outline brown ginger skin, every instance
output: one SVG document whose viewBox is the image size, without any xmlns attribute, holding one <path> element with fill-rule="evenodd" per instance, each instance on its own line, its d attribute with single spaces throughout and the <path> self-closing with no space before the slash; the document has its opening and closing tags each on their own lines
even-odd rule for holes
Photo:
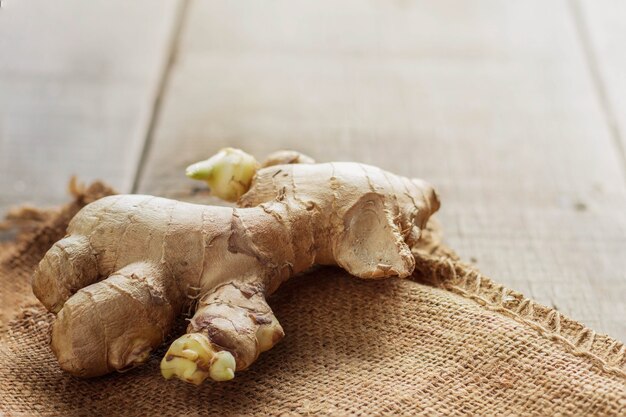
<svg viewBox="0 0 626 417">
<path fill-rule="evenodd" d="M 119 195 L 103 198 L 83 208 L 69 224 L 67 236 L 52 247 L 40 263 L 33 278 L 33 292 L 49 310 L 58 314 L 52 329 L 52 348 L 62 368 L 77 376 L 90 377 L 130 368 L 146 361 L 151 350 L 160 345 L 192 298 L 200 300 L 187 330 L 189 338 L 175 342 L 162 363 L 162 372 L 197 384 L 209 375 L 215 380 L 232 379 L 232 372 L 248 368 L 261 353 L 282 339 L 283 331 L 265 299 L 290 277 L 317 264 L 340 266 L 353 275 L 366 279 L 410 276 L 416 263 L 410 249 L 417 243 L 429 217 L 438 209 L 439 203 L 433 188 L 421 180 L 404 178 L 367 165 L 355 163 L 298 163 L 266 166 L 257 171 L 250 188 L 240 199 L 237 208 L 206 206 L 141 195 Z"/>
</svg>

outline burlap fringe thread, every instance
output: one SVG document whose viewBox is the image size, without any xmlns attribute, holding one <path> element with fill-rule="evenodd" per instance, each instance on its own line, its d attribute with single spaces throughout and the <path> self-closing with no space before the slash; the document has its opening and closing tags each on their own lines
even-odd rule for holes
<svg viewBox="0 0 626 417">
<path fill-rule="evenodd" d="M 416 269 L 424 276 L 429 276 L 434 285 L 475 301 L 486 309 L 500 313 L 532 328 L 544 337 L 560 344 L 570 353 L 588 360 L 603 371 L 625 378 L 626 345 L 605 335 L 599 335 L 593 330 L 562 316 L 560 312 L 541 305 L 517 292 L 495 283 L 471 266 L 450 258 L 445 258 L 429 255 L 420 255 Z M 577 332 L 570 334 L 562 334 L 562 320 L 567 320 L 569 325 L 579 327 Z"/>
</svg>

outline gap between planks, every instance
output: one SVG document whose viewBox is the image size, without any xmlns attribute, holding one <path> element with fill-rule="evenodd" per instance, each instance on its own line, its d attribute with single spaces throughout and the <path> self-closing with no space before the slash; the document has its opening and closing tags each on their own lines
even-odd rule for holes
<svg viewBox="0 0 626 417">
<path fill-rule="evenodd" d="M 170 76 L 177 57 L 177 51 L 181 35 L 186 19 L 188 13 L 190 0 L 180 0 L 180 3 L 176 11 L 175 20 L 170 41 L 167 48 L 166 57 L 156 90 L 146 133 L 142 148 L 140 151 L 130 193 L 137 194 L 139 183 L 144 171 L 148 155 L 150 151 L 156 125 L 158 121 L 161 110 L 161 105 L 167 90 Z"/>
</svg>

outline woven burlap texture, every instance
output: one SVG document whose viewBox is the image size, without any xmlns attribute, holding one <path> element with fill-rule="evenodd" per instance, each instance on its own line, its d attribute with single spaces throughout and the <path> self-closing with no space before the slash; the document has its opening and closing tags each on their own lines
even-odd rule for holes
<svg viewBox="0 0 626 417">
<path fill-rule="evenodd" d="M 76 201 L 57 211 L 28 210 L 15 214 L 12 225 L 23 230 L 17 240 L 0 244 L 0 415 L 82 415 L 86 416 L 209 415 L 545 415 L 626 415 L 626 346 L 594 331 L 495 283 L 459 260 L 441 244 L 424 247 L 412 280 L 362 281 L 334 268 L 322 268 L 291 280 L 269 301 L 286 332 L 285 339 L 232 381 L 225 383 L 206 383 L 200 388 L 161 378 L 159 370 L 160 349 L 145 366 L 128 372 L 84 381 L 61 372 L 49 347 L 49 330 L 53 317 L 40 306 L 30 292 L 30 277 L 37 262 L 53 242 L 63 236 L 68 219 L 84 204 L 111 191 L 97 183 L 86 190 L 75 190 Z"/>
</svg>

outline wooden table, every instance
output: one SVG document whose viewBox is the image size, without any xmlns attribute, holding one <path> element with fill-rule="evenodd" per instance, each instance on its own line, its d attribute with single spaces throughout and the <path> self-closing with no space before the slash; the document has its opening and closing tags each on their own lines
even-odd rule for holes
<svg viewBox="0 0 626 417">
<path fill-rule="evenodd" d="M 184 167 L 224 146 L 240 147 L 260 157 L 276 149 L 295 148 L 321 160 L 355 160 L 377 165 L 398 173 L 426 178 L 439 188 L 443 203 L 440 215 L 449 244 L 495 279 L 598 330 L 626 340 L 626 25 L 626 2 L 619 0 L 474 0 L 317 1 L 277 0 L 260 2 L 148 0 L 64 1 L 3 0 L 0 10 L 0 212 L 21 202 L 50 205 L 66 201 L 65 187 L 71 173 L 85 180 L 101 178 L 123 192 L 149 193 L 206 202 L 214 201 L 193 193 L 198 184 L 183 177 Z"/>
</svg>

